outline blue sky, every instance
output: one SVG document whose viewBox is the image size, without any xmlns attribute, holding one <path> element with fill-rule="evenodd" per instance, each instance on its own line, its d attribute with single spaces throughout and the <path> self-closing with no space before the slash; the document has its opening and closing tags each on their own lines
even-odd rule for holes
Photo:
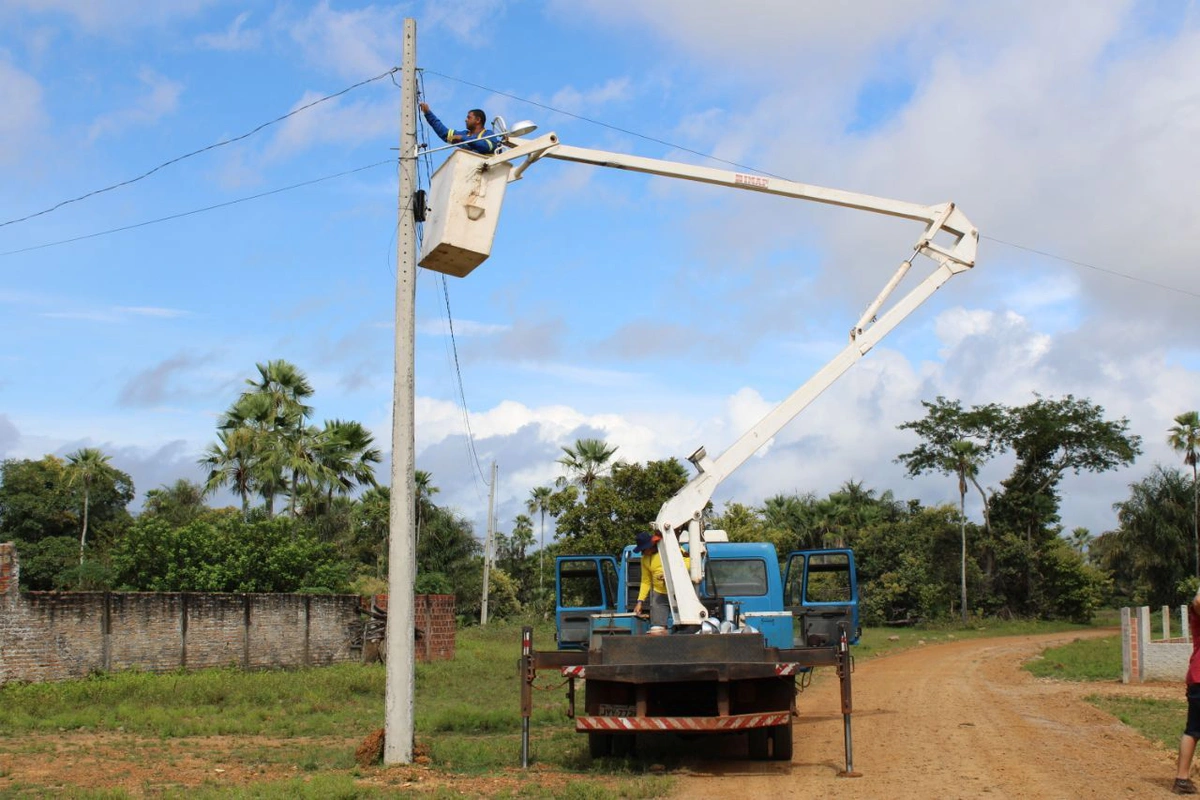
<svg viewBox="0 0 1200 800">
<path fill-rule="evenodd" d="M 1089 397 L 1145 438 L 1145 453 L 1129 471 L 1064 480 L 1064 524 L 1102 532 L 1114 524 L 1111 506 L 1154 462 L 1179 463 L 1163 441 L 1174 415 L 1200 405 L 1197 350 L 1200 241 L 1191 232 L 1200 202 L 1200 30 L 1195 3 L 859 1 L 853 13 L 829 3 L 762 1 L 735 13 L 727 2 L 480 1 L 447 3 L 0 0 L 0 224 L 142 175 L 165 162 L 232 138 L 399 65 L 403 17 L 416 17 L 423 97 L 451 125 L 470 107 L 536 123 L 573 145 L 722 166 L 697 152 L 799 181 L 922 203 L 957 202 L 983 234 L 977 268 L 955 278 L 723 486 L 716 499 L 757 503 L 776 492 L 830 492 L 849 479 L 930 503 L 957 501 L 955 481 L 937 476 L 908 481 L 892 459 L 916 443 L 896 425 L 921 415 L 920 401 L 943 395 L 970 403 L 1028 403 L 1035 394 Z M 586 435 L 604 437 L 632 462 L 722 449 L 844 346 L 845 333 L 913 244 L 917 226 L 868 214 L 545 160 L 509 189 L 492 258 L 463 281 L 423 272 L 418 279 L 417 466 L 432 471 L 439 499 L 484 527 L 488 463 L 499 462 L 497 524 L 506 531 L 533 487 L 555 480 L 560 447 Z M 399 88 L 387 76 L 129 184 L 0 228 L 0 458 L 33 458 L 97 445 L 134 477 L 139 494 L 180 477 L 202 478 L 195 461 L 256 363 L 283 357 L 305 370 L 315 384 L 316 419 L 357 419 L 390 442 Z M 995 487 L 1008 465 L 1000 460 L 982 474 Z M 479 466 L 469 452 L 458 373 Z M 446 333 L 448 293 L 459 368 Z"/>
</svg>

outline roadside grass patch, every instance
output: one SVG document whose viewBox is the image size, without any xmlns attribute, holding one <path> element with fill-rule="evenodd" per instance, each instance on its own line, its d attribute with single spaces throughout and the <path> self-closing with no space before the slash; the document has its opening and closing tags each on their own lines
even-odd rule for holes
<svg viewBox="0 0 1200 800">
<path fill-rule="evenodd" d="M 1161 743 L 1170 750 L 1177 749 L 1187 715 L 1187 706 L 1181 681 L 1179 701 L 1148 698 L 1121 697 L 1098 695 L 1090 695 L 1084 699 L 1131 727 L 1147 738 Z"/>
<path fill-rule="evenodd" d="M 1068 644 L 1047 649 L 1039 656 L 1025 663 L 1024 668 L 1036 677 L 1072 681 L 1105 681 L 1120 680 L 1123 672 L 1120 635 L 1111 637 L 1078 639 Z"/>
</svg>

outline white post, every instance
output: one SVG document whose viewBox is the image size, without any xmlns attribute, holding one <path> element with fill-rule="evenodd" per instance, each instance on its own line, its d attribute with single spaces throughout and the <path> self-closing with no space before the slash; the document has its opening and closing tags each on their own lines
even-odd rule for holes
<svg viewBox="0 0 1200 800">
<path fill-rule="evenodd" d="M 494 525 L 494 505 L 497 475 L 497 465 L 493 460 L 488 512 L 487 531 L 484 549 L 484 562 L 480 625 L 486 626 L 488 619 L 489 574 L 492 556 Z"/>
<path fill-rule="evenodd" d="M 411 764 L 414 741 L 415 614 L 414 588 L 416 571 L 415 523 L 415 424 L 414 419 L 415 355 L 414 350 L 415 328 L 416 230 L 411 204 L 416 182 L 416 24 L 413 18 L 404 19 L 401 89 L 397 245 L 391 491 L 390 501 L 386 686 L 384 764 Z"/>
</svg>

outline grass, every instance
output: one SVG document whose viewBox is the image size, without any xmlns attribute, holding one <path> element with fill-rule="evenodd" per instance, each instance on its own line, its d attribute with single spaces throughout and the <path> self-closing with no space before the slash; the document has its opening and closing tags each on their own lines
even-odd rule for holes
<svg viewBox="0 0 1200 800">
<path fill-rule="evenodd" d="M 57 795 L 84 798 L 126 797 L 125 791 L 55 784 L 51 787 L 17 786 L 11 773 L 21 757 L 54 758 L 58 735 L 72 747 L 87 747 L 87 736 L 72 740 L 73 732 L 107 735 L 112 743 L 113 772 L 123 767 L 161 773 L 138 794 L 199 800 L 210 797 L 394 797 L 417 792 L 412 775 L 397 769 L 359 769 L 354 762 L 354 747 L 383 723 L 384 667 L 349 664 L 306 670 L 249 673 L 223 669 L 163 674 L 121 673 L 68 682 L 0 686 L 0 796 L 39 796 L 49 790 Z M 565 685 L 554 671 L 540 672 L 535 685 L 530 747 L 535 769 L 519 771 L 520 740 L 519 685 L 516 667 L 520 644 L 520 623 L 497 623 L 458 631 L 454 661 L 417 665 L 415 719 L 418 750 L 428 761 L 421 797 L 477 796 L 593 799 L 661 797 L 673 791 L 671 775 L 651 774 L 647 759 L 590 759 L 586 737 L 575 733 L 566 715 Z M 1083 628 L 1064 624 L 978 621 L 973 624 L 866 630 L 854 653 L 860 660 L 919 645 L 957 639 L 1042 633 Z M 1089 664 L 1112 664 L 1112 647 L 1074 652 L 1077 644 L 1047 652 L 1037 668 L 1077 680 L 1096 680 Z M 172 773 L 195 760 L 262 776 L 236 789 L 215 779 L 185 788 Z M 535 626 L 534 647 L 553 648 L 553 626 Z M 1120 675 L 1120 652 L 1115 650 L 1116 676 Z M 1170 710 L 1175 731 L 1181 715 Z M 674 760 L 654 756 L 669 769 Z"/>
</svg>

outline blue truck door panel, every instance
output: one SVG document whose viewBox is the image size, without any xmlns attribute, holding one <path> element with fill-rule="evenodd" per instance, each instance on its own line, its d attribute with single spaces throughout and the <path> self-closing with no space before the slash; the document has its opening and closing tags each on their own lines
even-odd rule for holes
<svg viewBox="0 0 1200 800">
<path fill-rule="evenodd" d="M 856 570 L 853 551 L 844 548 L 836 549 L 797 551 L 789 553 L 785 572 L 784 605 L 793 614 L 797 624 L 796 645 L 833 645 L 840 637 L 840 627 L 845 624 L 850 643 L 856 643 L 860 635 Z"/>
<path fill-rule="evenodd" d="M 590 556 L 560 556 L 556 558 L 555 586 L 556 590 L 556 637 L 559 649 L 586 649 L 589 641 L 591 615 L 617 611 L 617 604 L 623 600 L 619 593 L 616 560 L 610 556 Z"/>
</svg>

